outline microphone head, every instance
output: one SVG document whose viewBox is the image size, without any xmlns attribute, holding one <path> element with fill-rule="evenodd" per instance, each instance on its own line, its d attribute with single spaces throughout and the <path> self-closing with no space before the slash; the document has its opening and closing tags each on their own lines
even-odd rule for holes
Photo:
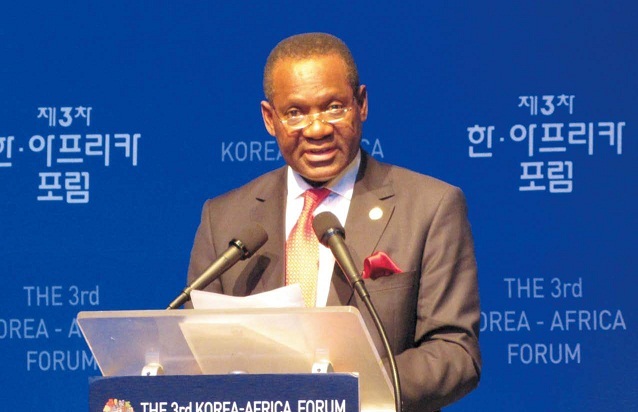
<svg viewBox="0 0 638 412">
<path fill-rule="evenodd" d="M 314 217 L 312 225 L 315 233 L 318 239 L 323 245 L 328 246 L 328 240 L 334 235 L 338 235 L 345 238 L 345 231 L 338 219 L 333 213 L 327 211 L 318 214 Z"/>
<path fill-rule="evenodd" d="M 259 248 L 265 244 L 268 239 L 268 235 L 261 225 L 252 221 L 250 226 L 246 227 L 240 232 L 239 236 L 231 241 L 230 244 L 235 246 L 242 250 L 243 254 L 240 260 L 243 260 L 253 255 Z"/>
</svg>

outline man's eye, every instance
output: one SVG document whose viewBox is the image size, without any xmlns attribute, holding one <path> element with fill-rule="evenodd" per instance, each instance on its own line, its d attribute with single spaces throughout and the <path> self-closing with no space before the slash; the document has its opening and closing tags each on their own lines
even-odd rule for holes
<svg viewBox="0 0 638 412">
<path fill-rule="evenodd" d="M 328 111 L 340 111 L 344 109 L 344 106 L 341 104 L 333 103 L 335 104 L 331 104 L 328 108 Z"/>
<path fill-rule="evenodd" d="M 292 110 L 287 111 L 285 115 L 288 119 L 302 116 L 301 112 L 299 110 L 295 109 L 290 109 Z"/>
</svg>

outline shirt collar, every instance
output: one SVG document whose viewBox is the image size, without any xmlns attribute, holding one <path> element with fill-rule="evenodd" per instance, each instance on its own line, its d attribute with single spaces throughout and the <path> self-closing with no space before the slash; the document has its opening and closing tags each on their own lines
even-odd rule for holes
<svg viewBox="0 0 638 412">
<path fill-rule="evenodd" d="M 357 154 L 351 162 L 340 174 L 336 176 L 324 185 L 334 193 L 347 199 L 351 200 L 358 171 L 361 161 L 361 150 L 358 150 Z M 288 198 L 294 199 L 300 196 L 307 190 L 313 188 L 302 177 L 288 165 L 287 171 Z"/>
</svg>

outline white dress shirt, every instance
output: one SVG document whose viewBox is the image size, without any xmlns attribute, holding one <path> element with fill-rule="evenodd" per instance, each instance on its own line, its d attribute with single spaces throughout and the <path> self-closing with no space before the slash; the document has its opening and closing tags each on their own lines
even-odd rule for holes
<svg viewBox="0 0 638 412">
<path fill-rule="evenodd" d="M 360 150 L 348 167 L 324 186 L 331 190 L 330 194 L 315 210 L 314 215 L 327 211 L 332 212 L 339 220 L 341 224 L 345 227 L 346 220 L 352 197 L 355 182 L 361 159 Z M 286 224 L 286 240 L 299 217 L 303 208 L 303 193 L 308 189 L 312 188 L 301 176 L 288 167 L 287 176 Z M 316 307 L 326 307 L 335 260 L 329 248 L 320 244 L 319 257 L 319 267 L 316 302 Z"/>
</svg>

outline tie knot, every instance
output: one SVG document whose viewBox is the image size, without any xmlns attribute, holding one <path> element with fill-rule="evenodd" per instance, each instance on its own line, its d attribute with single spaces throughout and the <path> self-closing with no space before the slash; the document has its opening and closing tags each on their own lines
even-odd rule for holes
<svg viewBox="0 0 638 412">
<path fill-rule="evenodd" d="M 308 209 L 313 212 L 319 204 L 329 195 L 331 191 L 326 188 L 322 187 L 320 188 L 315 188 L 306 190 L 303 195 L 304 197 L 304 209 Z"/>
</svg>

